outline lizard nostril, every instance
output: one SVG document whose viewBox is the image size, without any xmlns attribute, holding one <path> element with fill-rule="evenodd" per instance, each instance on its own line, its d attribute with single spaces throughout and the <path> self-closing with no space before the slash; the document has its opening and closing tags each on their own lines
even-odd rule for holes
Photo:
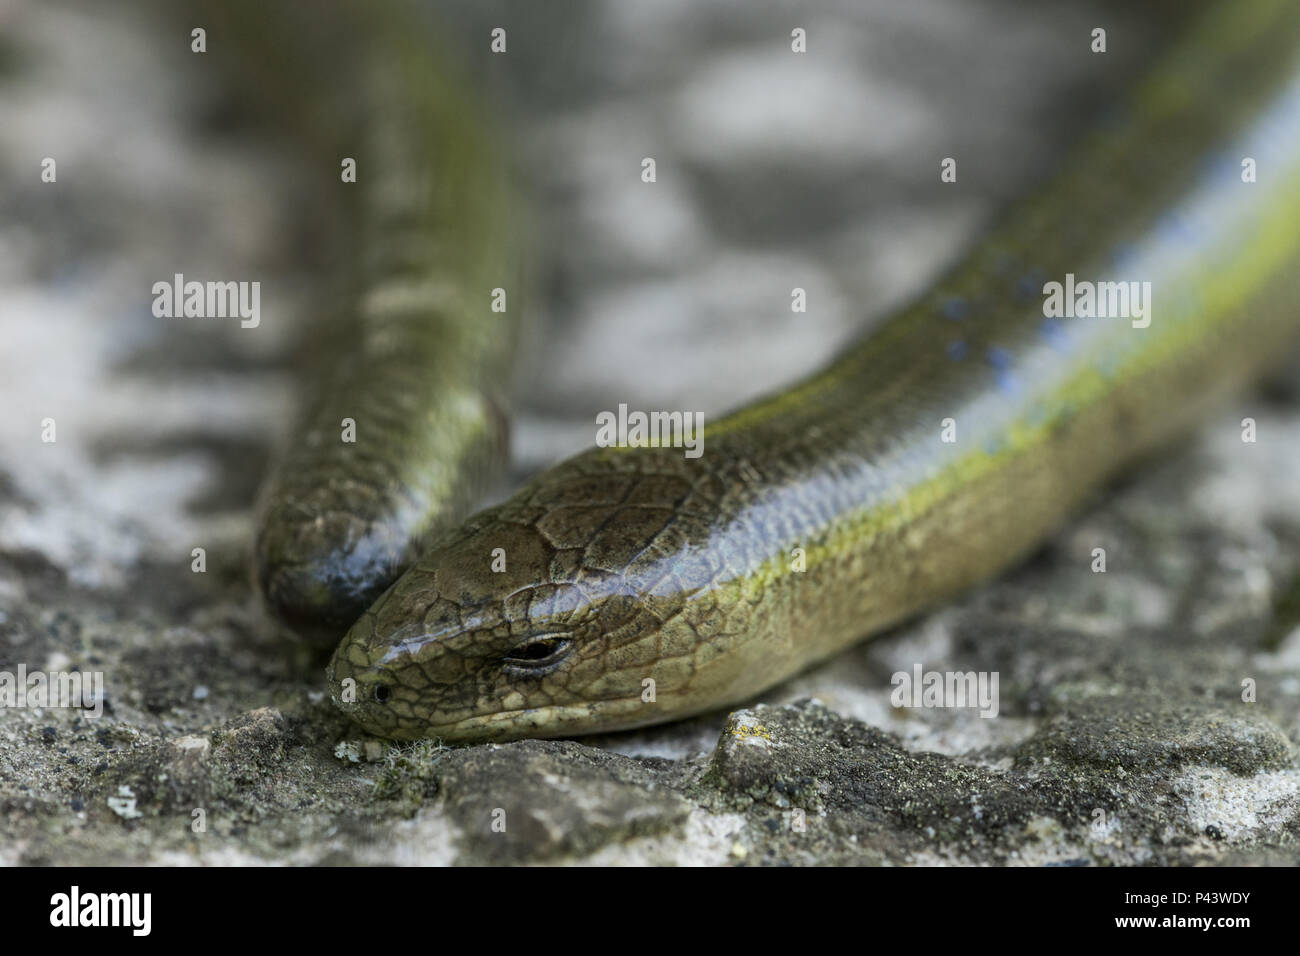
<svg viewBox="0 0 1300 956">
<path fill-rule="evenodd" d="M 382 704 L 388 701 L 391 697 L 391 690 L 389 686 L 385 684 L 379 684 L 374 689 L 373 694 L 375 701 Z"/>
</svg>

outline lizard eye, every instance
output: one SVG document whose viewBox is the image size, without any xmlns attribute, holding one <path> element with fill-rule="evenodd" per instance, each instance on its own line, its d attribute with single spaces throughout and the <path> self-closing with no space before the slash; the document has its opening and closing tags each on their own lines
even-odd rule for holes
<svg viewBox="0 0 1300 956">
<path fill-rule="evenodd" d="M 572 647 L 572 641 L 562 634 L 547 634 L 530 638 L 513 648 L 504 660 L 504 664 L 517 667 L 538 668 L 553 664 L 562 659 Z"/>
</svg>

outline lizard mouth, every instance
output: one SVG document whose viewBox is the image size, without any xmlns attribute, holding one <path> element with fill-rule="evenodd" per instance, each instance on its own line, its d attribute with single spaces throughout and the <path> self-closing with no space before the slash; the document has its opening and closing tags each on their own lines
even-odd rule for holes
<svg viewBox="0 0 1300 956">
<path fill-rule="evenodd" d="M 662 719 L 662 714 L 636 697 L 498 710 L 452 719 L 442 719 L 437 715 L 423 718 L 394 697 L 381 702 L 378 689 L 387 685 L 377 683 L 369 693 L 358 688 L 355 701 L 348 701 L 341 696 L 342 679 L 331 678 L 332 698 L 336 706 L 362 727 L 375 735 L 397 740 L 437 738 L 449 743 L 501 742 L 526 738 L 549 738 L 575 736 L 596 731 L 602 732 L 629 729 Z"/>
</svg>

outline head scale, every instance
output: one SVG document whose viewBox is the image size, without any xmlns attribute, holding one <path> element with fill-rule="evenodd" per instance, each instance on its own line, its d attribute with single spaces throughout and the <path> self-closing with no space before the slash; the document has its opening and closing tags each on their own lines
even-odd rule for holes
<svg viewBox="0 0 1300 956">
<path fill-rule="evenodd" d="M 674 539 L 674 509 L 640 502 L 633 487 L 639 479 L 614 476 L 599 489 L 565 487 L 539 508 L 535 497 L 484 512 L 433 547 L 368 610 L 345 636 L 329 667 L 334 702 L 370 731 L 397 740 L 431 737 L 460 741 L 563 735 L 633 726 L 663 718 L 641 699 L 646 677 L 679 684 L 688 677 L 689 660 L 664 658 L 661 636 L 679 617 L 687 592 L 680 587 L 682 547 L 667 544 Z"/>
</svg>

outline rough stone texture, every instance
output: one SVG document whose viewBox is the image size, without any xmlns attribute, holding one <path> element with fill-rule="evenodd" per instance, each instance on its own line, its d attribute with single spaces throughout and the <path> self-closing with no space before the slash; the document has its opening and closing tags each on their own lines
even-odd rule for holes
<svg viewBox="0 0 1300 956">
<path fill-rule="evenodd" d="M 1202 430 L 1109 491 L 1019 571 L 790 682 L 740 711 L 604 738 L 448 749 L 431 742 L 396 748 L 353 730 L 324 699 L 321 662 L 285 641 L 257 609 L 247 572 L 254 492 L 270 451 L 293 419 L 296 371 L 311 317 L 331 302 L 331 212 L 302 192 L 301 156 L 242 121 L 213 61 L 188 53 L 188 33 L 150 7 L 0 1 L 1 175 L 0 288 L 5 336 L 0 351 L 0 669 L 102 670 L 107 684 L 102 718 L 62 709 L 0 710 L 0 863 L 971 863 L 1074 864 L 1295 862 L 1300 815 L 1300 367 L 1206 420 Z M 473 49 L 495 24 L 509 28 L 508 58 L 469 57 L 503 112 L 540 235 L 532 336 L 521 375 L 516 477 L 589 443 L 594 413 L 615 403 L 716 412 L 814 368 L 851 333 L 915 291 L 973 240 L 999 205 L 1048 168 L 1105 88 L 1123 85 L 1157 31 L 1116 6 L 830 0 L 815 3 L 643 1 L 448 5 L 445 28 Z M 149 286 L 177 272 L 263 281 L 261 328 L 154 319 Z M 923 669 L 998 672 L 999 714 L 890 706 L 891 674 Z M 1108 24 L 1114 50 L 1103 62 L 1081 54 L 1088 27 Z M 937 157 L 960 157 L 960 187 L 937 186 Z M 786 39 L 793 25 L 809 30 L 809 54 L 792 60 Z M 790 322 L 789 289 L 809 289 L 810 313 Z M 59 160 L 57 184 L 38 182 L 42 157 Z M 655 187 L 639 182 L 641 157 L 658 159 Z M 1256 417 L 1260 441 L 1242 444 L 1239 422 Z M 192 547 L 207 549 L 207 573 L 190 572 Z M 57 420 L 58 442 L 39 441 L 44 417 Z M 1107 573 L 1091 573 L 1093 548 L 1107 549 Z"/>
</svg>

